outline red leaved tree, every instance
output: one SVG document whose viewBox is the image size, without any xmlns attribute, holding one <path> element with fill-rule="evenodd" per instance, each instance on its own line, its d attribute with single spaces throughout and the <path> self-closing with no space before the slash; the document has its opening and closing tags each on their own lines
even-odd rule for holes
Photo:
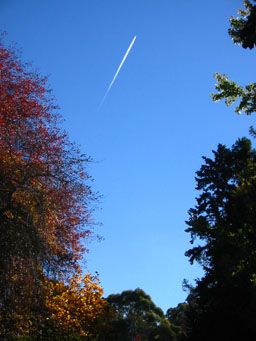
<svg viewBox="0 0 256 341">
<path fill-rule="evenodd" d="M 74 145 L 69 142 L 65 132 L 59 128 L 59 117 L 50 93 L 47 88 L 46 80 L 30 70 L 28 66 L 20 61 L 15 52 L 7 48 L 0 41 L 0 305 L 1 309 L 0 324 L 0 337 L 13 333 L 17 335 L 26 333 L 30 326 L 41 323 L 44 301 L 44 282 L 46 277 L 62 280 L 71 275 L 77 270 L 79 261 L 84 250 L 80 238 L 91 236 L 91 222 L 89 204 L 94 198 L 90 188 L 86 183 L 89 177 L 83 166 L 88 162 L 88 158 L 80 154 Z"/>
</svg>

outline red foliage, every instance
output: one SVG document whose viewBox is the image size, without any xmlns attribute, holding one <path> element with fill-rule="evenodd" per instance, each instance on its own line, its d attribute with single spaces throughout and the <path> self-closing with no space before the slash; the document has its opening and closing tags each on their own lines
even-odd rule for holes
<svg viewBox="0 0 256 341">
<path fill-rule="evenodd" d="M 35 307 L 35 300 L 39 303 L 40 284 L 44 275 L 60 279 L 76 271 L 84 249 L 81 242 L 81 237 L 88 237 L 91 233 L 91 223 L 89 203 L 94 198 L 90 188 L 85 181 L 90 177 L 84 169 L 84 163 L 89 162 L 88 158 L 82 156 L 73 144 L 69 142 L 66 133 L 59 128 L 59 118 L 56 107 L 46 86 L 46 79 L 29 70 L 28 66 L 21 63 L 14 52 L 6 48 L 0 42 L 0 220 L 0 303 L 11 317 L 15 306 L 22 305 L 25 300 Z"/>
</svg>

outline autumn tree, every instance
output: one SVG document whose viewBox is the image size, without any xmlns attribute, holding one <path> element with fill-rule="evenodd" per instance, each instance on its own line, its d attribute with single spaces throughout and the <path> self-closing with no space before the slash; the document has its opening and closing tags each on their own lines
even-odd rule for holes
<svg viewBox="0 0 256 341">
<path fill-rule="evenodd" d="M 92 276 L 89 272 L 84 276 L 78 273 L 70 278 L 68 282 L 51 280 L 46 283 L 47 290 L 46 301 L 46 308 L 48 313 L 42 333 L 42 337 L 54 340 L 73 340 L 77 339 L 96 340 L 100 330 L 100 324 L 101 320 L 109 318 L 109 311 L 107 301 L 102 297 L 103 291 L 97 276 Z"/>
<path fill-rule="evenodd" d="M 0 45 L 0 222 L 0 304 L 1 308 L 0 325 L 0 339 L 29 333 L 29 330 L 40 330 L 41 321 L 45 318 L 43 314 L 45 303 L 45 278 L 64 281 L 78 270 L 84 248 L 82 238 L 91 236 L 91 223 L 90 204 L 94 197 L 87 181 L 89 177 L 83 166 L 89 161 L 68 139 L 67 135 L 59 126 L 60 120 L 55 103 L 47 86 L 46 79 L 31 70 L 29 66 L 21 62 L 14 51 L 5 47 L 1 40 Z"/>
</svg>

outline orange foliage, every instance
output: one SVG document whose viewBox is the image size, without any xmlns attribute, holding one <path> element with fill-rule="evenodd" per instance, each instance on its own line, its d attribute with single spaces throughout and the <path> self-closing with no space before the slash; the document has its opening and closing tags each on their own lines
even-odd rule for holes
<svg viewBox="0 0 256 341">
<path fill-rule="evenodd" d="M 80 275 L 76 275 L 71 278 L 68 283 L 51 281 L 48 283 L 47 308 L 50 313 L 48 319 L 54 321 L 54 328 L 66 336 L 74 334 L 77 334 L 81 336 L 88 336 L 94 333 L 97 319 L 98 319 L 105 314 L 107 305 L 106 301 L 102 298 L 103 290 L 99 283 L 98 277 L 87 273 L 84 277 Z"/>
</svg>

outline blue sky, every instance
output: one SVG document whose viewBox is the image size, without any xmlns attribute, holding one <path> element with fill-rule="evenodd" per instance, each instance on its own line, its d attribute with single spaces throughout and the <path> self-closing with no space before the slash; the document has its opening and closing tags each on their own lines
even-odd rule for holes
<svg viewBox="0 0 256 341">
<path fill-rule="evenodd" d="M 201 164 L 203 155 L 209 156 L 219 142 L 230 146 L 237 138 L 248 134 L 248 128 L 254 121 L 252 117 L 238 116 L 222 104 L 213 104 L 209 95 L 214 89 L 213 72 L 218 71 L 223 72 L 242 84 L 255 81 L 255 52 L 244 50 L 233 44 L 227 34 L 228 19 L 242 5 L 240 0 L 215 1 L 123 0 L 77 0 L 72 2 L 67 0 L 0 0 L 0 29 L 8 32 L 7 42 L 15 42 L 22 50 L 22 60 L 32 61 L 41 74 L 49 76 L 49 82 L 65 120 L 64 127 L 85 153 L 89 154 L 96 161 L 89 166 L 89 171 L 95 180 L 93 184 L 94 190 L 102 194 L 100 209 L 95 212 L 95 219 L 103 224 L 95 230 L 105 238 L 101 243 L 91 243 L 87 263 L 90 270 L 99 272 L 106 295 L 140 287 L 150 294 L 155 303 L 164 309 L 174 306 L 185 299 L 186 293 L 182 291 L 182 280 L 186 278 L 190 280 L 201 275 L 199 267 L 190 265 L 183 253 L 190 247 L 188 235 L 184 232 L 188 209 L 194 205 L 196 197 L 194 176 Z M 97 108 L 120 62 L 134 35 L 138 35 L 137 40 L 105 102 L 99 112 Z"/>
</svg>

